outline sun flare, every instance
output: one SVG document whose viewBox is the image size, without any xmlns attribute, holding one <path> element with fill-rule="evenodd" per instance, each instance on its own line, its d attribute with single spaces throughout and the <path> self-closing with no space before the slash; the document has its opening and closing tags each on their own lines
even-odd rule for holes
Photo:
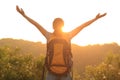
<svg viewBox="0 0 120 80">
<path fill-rule="evenodd" d="M 72 29 L 69 27 L 70 28 L 66 27 L 63 27 L 62 30 L 64 32 L 68 32 Z"/>
<path fill-rule="evenodd" d="M 63 32 L 67 32 L 67 28 L 66 30 L 63 26 L 62 30 Z"/>
</svg>

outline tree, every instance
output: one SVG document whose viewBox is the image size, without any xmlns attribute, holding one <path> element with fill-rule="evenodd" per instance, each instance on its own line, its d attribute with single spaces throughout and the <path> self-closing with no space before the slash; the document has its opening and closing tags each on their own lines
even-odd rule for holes
<svg viewBox="0 0 120 80">
<path fill-rule="evenodd" d="M 119 80 L 120 78 L 120 54 L 109 54 L 102 63 L 96 66 L 87 66 L 86 69 L 85 76 L 86 74 L 85 80 Z"/>
</svg>

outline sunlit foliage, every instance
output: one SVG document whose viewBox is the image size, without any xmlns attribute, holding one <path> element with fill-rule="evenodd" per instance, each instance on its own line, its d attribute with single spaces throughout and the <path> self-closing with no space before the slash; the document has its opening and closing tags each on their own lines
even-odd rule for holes
<svg viewBox="0 0 120 80">
<path fill-rule="evenodd" d="M 87 66 L 86 68 L 86 72 L 85 73 L 86 77 L 85 80 L 120 80 L 120 54 L 109 54 L 102 63 L 96 66 Z"/>
<path fill-rule="evenodd" d="M 4 48 L 0 48 L 0 80 L 38 80 L 42 77 L 41 76 L 43 61 L 43 57 L 36 58 L 29 54 L 30 55 L 26 54 L 26 55 L 16 53 L 18 52 L 17 49 L 13 50 L 11 48 L 7 47 L 2 47 Z"/>
</svg>

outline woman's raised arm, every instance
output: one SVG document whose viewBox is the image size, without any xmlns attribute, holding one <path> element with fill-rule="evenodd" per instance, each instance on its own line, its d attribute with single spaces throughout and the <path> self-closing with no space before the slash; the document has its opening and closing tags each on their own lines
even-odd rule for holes
<svg viewBox="0 0 120 80">
<path fill-rule="evenodd" d="M 78 34 L 81 30 L 94 22 L 100 18 L 104 17 L 106 14 L 106 13 L 100 15 L 100 13 L 98 13 L 95 18 L 92 19 L 86 22 L 74 29 L 70 32 L 69 32 L 71 36 L 71 38 Z"/>
<path fill-rule="evenodd" d="M 29 17 L 27 16 L 22 8 L 21 9 L 17 6 L 16 5 L 16 10 L 26 19 L 38 29 L 46 38 L 46 34 L 48 31 L 44 29 L 41 25 Z"/>
</svg>

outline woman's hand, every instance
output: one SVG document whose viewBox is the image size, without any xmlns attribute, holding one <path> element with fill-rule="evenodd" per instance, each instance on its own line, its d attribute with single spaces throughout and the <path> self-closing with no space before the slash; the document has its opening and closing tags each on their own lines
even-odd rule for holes
<svg viewBox="0 0 120 80">
<path fill-rule="evenodd" d="M 24 16 L 25 14 L 22 8 L 20 10 L 19 6 L 16 6 L 16 10 L 22 15 Z"/>
<path fill-rule="evenodd" d="M 98 19 L 105 16 L 107 13 L 101 14 L 100 16 L 100 13 L 98 13 L 95 18 L 96 19 Z"/>
</svg>

